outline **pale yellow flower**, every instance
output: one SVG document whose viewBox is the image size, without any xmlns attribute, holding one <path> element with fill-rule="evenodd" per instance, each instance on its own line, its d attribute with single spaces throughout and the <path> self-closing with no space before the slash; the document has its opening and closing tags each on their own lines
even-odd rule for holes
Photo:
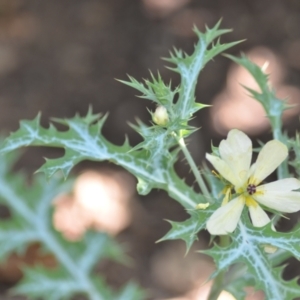
<svg viewBox="0 0 300 300">
<path fill-rule="evenodd" d="M 222 140 L 219 146 L 219 151 L 220 157 L 209 154 L 205 156 L 219 173 L 223 177 L 231 183 L 237 195 L 238 196 L 229 201 L 229 192 L 223 201 L 222 206 L 212 214 L 207 223 L 207 229 L 211 234 L 218 235 L 227 234 L 233 232 L 236 228 L 245 204 L 249 209 L 250 216 L 254 227 L 260 227 L 264 226 L 271 221 L 267 214 L 261 207 L 259 203 L 274 210 L 284 213 L 291 213 L 300 210 L 300 192 L 292 191 L 300 188 L 300 181 L 294 178 L 281 179 L 274 182 L 258 186 L 261 182 L 275 170 L 286 158 L 288 154 L 288 149 L 284 144 L 277 140 L 271 140 L 262 148 L 255 163 L 250 168 L 252 156 L 252 143 L 249 137 L 238 129 L 234 129 L 229 132 L 226 140 Z"/>
</svg>

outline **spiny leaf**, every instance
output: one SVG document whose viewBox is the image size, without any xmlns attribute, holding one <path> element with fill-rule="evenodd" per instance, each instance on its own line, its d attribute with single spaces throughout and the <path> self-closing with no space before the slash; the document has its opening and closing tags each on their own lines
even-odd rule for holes
<svg viewBox="0 0 300 300">
<path fill-rule="evenodd" d="M 168 117 L 169 121 L 164 130 L 158 126 L 154 126 L 148 127 L 138 123 L 138 126 L 132 126 L 143 136 L 144 141 L 135 147 L 134 150 L 144 148 L 150 152 L 149 165 L 157 155 L 168 157 L 170 156 L 168 152 L 170 148 L 174 145 L 174 139 L 171 133 L 185 132 L 185 137 L 194 132 L 195 128 L 187 128 L 188 122 L 196 111 L 208 106 L 195 101 L 195 89 L 199 73 L 206 63 L 218 54 L 237 44 L 237 42 L 222 45 L 219 41 L 209 48 L 210 44 L 217 38 L 231 31 L 226 29 L 219 30 L 220 23 L 219 21 L 213 29 L 206 28 L 206 33 L 201 33 L 195 26 L 194 31 L 199 39 L 191 56 L 175 48 L 170 58 L 164 59 L 176 66 L 172 69 L 180 74 L 181 78 L 181 86 L 172 91 L 171 84 L 166 85 L 158 72 L 157 78 L 151 74 L 151 80 L 145 80 L 145 84 L 140 83 L 135 79 L 129 76 L 130 81 L 120 81 L 138 90 L 143 94 L 139 97 L 151 100 L 162 106 L 164 106 L 168 113 Z M 179 94 L 178 102 L 174 103 L 175 94 Z"/>
<path fill-rule="evenodd" d="M 241 65 L 248 70 L 248 71 L 253 77 L 259 86 L 260 92 L 245 87 L 256 100 L 260 102 L 263 106 L 269 117 L 281 116 L 283 111 L 289 108 L 287 104 L 283 101 L 277 98 L 273 89 L 272 89 L 268 80 L 268 75 L 264 73 L 262 69 L 258 66 L 252 62 L 244 55 L 239 58 L 226 54 L 225 56 L 229 58 L 235 62 Z"/>
<path fill-rule="evenodd" d="M 230 55 L 224 55 L 245 68 L 246 68 L 258 85 L 260 89 L 260 93 L 254 90 L 247 87 L 245 88 L 250 94 L 254 99 L 261 103 L 271 124 L 273 132 L 273 137 L 278 140 L 284 143 L 286 140 L 282 131 L 282 115 L 284 110 L 291 108 L 284 100 L 277 98 L 274 90 L 271 86 L 268 80 L 268 75 L 263 72 L 262 68 L 261 68 L 252 62 L 244 55 L 240 58 L 235 57 Z M 278 179 L 281 179 L 289 177 L 289 174 L 287 161 L 284 161 L 277 170 Z"/>
<path fill-rule="evenodd" d="M 193 244 L 197 239 L 197 235 L 201 230 L 206 228 L 206 222 L 209 216 L 213 213 L 214 209 L 206 209 L 204 210 L 190 210 L 189 212 L 191 216 L 190 218 L 183 222 L 176 222 L 168 220 L 172 227 L 170 231 L 164 236 L 158 242 L 166 240 L 172 240 L 181 239 L 186 243 L 187 251 L 188 252 Z"/>
<path fill-rule="evenodd" d="M 282 271 L 283 267 L 273 268 L 272 263 L 265 251 L 264 247 L 269 244 L 276 247 L 287 250 L 298 258 L 300 257 L 300 239 L 298 230 L 287 233 L 279 233 L 272 230 L 270 225 L 263 228 L 254 228 L 249 221 L 249 217 L 244 213 L 243 222 L 240 222 L 238 227 L 232 235 L 232 242 L 228 247 L 223 248 L 216 245 L 211 249 L 203 252 L 213 257 L 217 266 L 217 270 L 212 277 L 216 276 L 220 272 L 228 269 L 233 263 L 242 262 L 247 266 L 248 273 L 254 277 L 256 282 L 255 287 L 262 290 L 266 293 L 267 299 L 274 300 L 278 300 L 282 299 L 291 300 L 300 295 L 300 288 L 297 283 L 297 280 L 285 281 L 282 278 Z"/>
<path fill-rule="evenodd" d="M 174 163 L 177 158 L 175 150 L 178 144 L 177 137 L 176 133 L 180 132 L 181 137 L 187 137 L 193 133 L 198 129 L 192 126 L 188 126 L 186 121 L 176 119 L 174 120 L 170 119 L 166 127 L 162 127 L 158 125 L 147 126 L 139 120 L 137 120 L 137 125 L 131 124 L 129 125 L 143 137 L 143 141 L 131 149 L 130 152 L 137 150 L 144 149 L 148 155 L 147 161 L 149 165 L 165 159 L 170 160 L 171 159 Z"/>
<path fill-rule="evenodd" d="M 202 33 L 195 26 L 194 31 L 197 35 L 199 40 L 195 46 L 194 52 L 190 55 L 185 53 L 180 50 L 174 49 L 173 53 L 171 53 L 170 58 L 166 58 L 165 60 L 176 65 L 172 69 L 180 74 L 181 78 L 181 83 L 179 89 L 179 97 L 174 109 L 175 113 L 181 119 L 188 120 L 195 111 L 195 91 L 198 75 L 207 62 L 220 53 L 235 45 L 240 42 L 235 42 L 227 44 L 222 44 L 218 42 L 209 49 L 210 44 L 218 37 L 231 31 L 227 29 L 219 29 L 221 21 L 219 21 L 212 29 L 206 28 L 206 32 Z"/>
<path fill-rule="evenodd" d="M 37 299 L 44 298 L 47 294 L 47 300 L 65 300 L 69 299 L 77 292 L 79 293 L 81 289 L 77 282 L 71 278 L 61 269 L 54 270 L 50 270 L 40 267 L 32 267 L 30 268 L 23 268 L 24 276 L 21 282 L 13 290 L 15 294 L 27 295 L 31 299 Z"/>
<path fill-rule="evenodd" d="M 224 277 L 223 288 L 230 293 L 237 299 L 245 299 L 246 295 L 245 288 L 251 286 L 255 286 L 255 281 L 254 277 L 250 274 L 245 271 L 247 271 L 244 265 L 240 263 L 237 263 L 230 267 L 229 271 L 228 271 Z"/>
<path fill-rule="evenodd" d="M 171 83 L 167 84 L 164 83 L 159 72 L 158 73 L 157 78 L 150 72 L 151 79 L 145 79 L 144 84 L 139 82 L 135 79 L 129 75 L 129 81 L 119 80 L 120 82 L 129 86 L 141 92 L 143 94 L 138 96 L 138 97 L 156 102 L 159 105 L 166 106 L 164 107 L 169 108 L 172 106 L 175 95 L 178 93 L 178 88 L 172 89 Z"/>
<path fill-rule="evenodd" d="M 6 153 L 19 148 L 31 145 L 34 146 L 50 146 L 66 149 L 64 156 L 60 158 L 48 160 L 44 166 L 40 169 L 49 176 L 62 169 L 66 177 L 70 169 L 78 162 L 84 160 L 100 161 L 107 160 L 111 161 L 123 167 L 137 177 L 150 184 L 151 188 L 160 188 L 166 190 L 169 194 L 186 208 L 194 208 L 197 203 L 198 195 L 179 178 L 174 170 L 173 166 L 174 160 L 170 160 L 169 157 L 160 156 L 149 165 L 149 153 L 147 150 L 135 151 L 131 151 L 128 143 L 121 146 L 114 145 L 105 139 L 100 132 L 106 117 L 101 117 L 98 121 L 94 121 L 100 116 L 89 111 L 86 117 L 82 117 L 76 116 L 70 119 L 56 120 L 68 126 L 68 130 L 61 132 L 51 125 L 48 130 L 40 126 L 39 121 L 39 116 L 35 119 L 31 121 L 22 121 L 19 130 L 11 134 L 5 141 L 0 151 L 0 153 Z"/>
<path fill-rule="evenodd" d="M 53 200 L 59 193 L 68 191 L 70 187 L 69 181 L 64 182 L 57 176 L 45 183 L 45 176 L 35 176 L 31 186 L 25 186 L 25 176 L 7 173 L 13 162 L 13 159 L 6 159 L 7 154 L 0 156 L 0 201 L 9 207 L 11 214 L 10 219 L 0 222 L 0 259 L 4 259 L 9 254 L 13 252 L 22 252 L 33 242 L 39 242 L 43 250 L 54 255 L 60 267 L 56 269 L 47 269 L 40 266 L 32 268 L 25 267 L 23 279 L 13 292 L 26 295 L 33 299 L 46 299 L 54 300 L 69 299 L 77 293 L 85 294 L 92 300 L 98 300 L 115 299 L 107 284 L 99 285 L 100 278 L 95 279 L 91 272 L 99 259 L 108 258 L 121 262 L 125 261 L 122 249 L 113 239 L 102 233 L 88 232 L 80 242 L 69 242 L 62 238 L 61 234 L 55 231 L 52 225 L 52 208 Z M 132 290 L 132 299 L 136 299 L 134 289 L 129 288 L 128 296 Z M 91 116 L 88 123 L 94 121 Z M 95 286 L 93 282 L 98 282 Z"/>
<path fill-rule="evenodd" d="M 125 256 L 122 248 L 110 237 L 106 234 L 92 231 L 88 231 L 82 239 L 78 241 L 69 242 L 62 237 L 60 233 L 51 233 L 56 240 L 60 246 L 60 248 L 64 249 L 72 258 L 73 264 L 80 268 L 81 272 L 87 276 L 89 275 L 97 262 L 101 259 L 107 258 L 113 260 L 120 262 L 125 262 Z M 44 244 L 47 249 L 51 251 L 55 249 L 44 240 Z"/>
<path fill-rule="evenodd" d="M 158 241 L 169 240 L 181 239 L 186 242 L 187 252 L 197 238 L 197 235 L 201 230 L 206 228 L 206 223 L 208 219 L 221 203 L 220 192 L 219 192 L 223 187 L 219 180 L 214 176 L 211 173 L 207 167 L 204 166 L 203 173 L 209 184 L 214 198 L 210 199 L 206 199 L 203 195 L 199 195 L 198 202 L 197 204 L 206 204 L 209 200 L 210 204 L 206 209 L 189 209 L 188 212 L 191 216 L 190 218 L 183 222 L 168 221 L 172 227 L 170 231 L 162 238 Z"/>
<path fill-rule="evenodd" d="M 24 253 L 29 243 L 36 241 L 36 232 L 29 227 L 24 226 L 24 221 L 16 219 L 12 220 L 2 221 L 0 223 L 0 260 L 2 261 L 6 259 L 8 255 L 12 252 L 16 252 L 20 254 Z"/>
<path fill-rule="evenodd" d="M 172 134 L 172 130 L 162 128 L 159 126 L 155 126 L 149 127 L 144 124 L 140 121 L 138 121 L 138 126 L 131 124 L 131 127 L 134 129 L 143 137 L 144 141 L 140 143 L 131 149 L 130 152 L 137 150 L 143 149 L 148 151 L 149 155 L 147 161 L 150 166 L 154 161 L 158 161 L 164 158 L 171 158 L 171 155 L 169 151 L 170 148 L 176 145 L 176 140 Z"/>
</svg>

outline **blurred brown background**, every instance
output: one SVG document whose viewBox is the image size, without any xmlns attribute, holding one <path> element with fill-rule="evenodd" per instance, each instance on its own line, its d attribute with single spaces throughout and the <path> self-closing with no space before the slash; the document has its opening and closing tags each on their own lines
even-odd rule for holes
<svg viewBox="0 0 300 300">
<path fill-rule="evenodd" d="M 161 57 L 166 57 L 174 45 L 190 53 L 196 40 L 192 30 L 194 23 L 202 32 L 206 23 L 210 28 L 222 17 L 222 28 L 232 28 L 233 32 L 222 37 L 223 42 L 248 39 L 227 52 L 236 55 L 243 51 L 259 64 L 264 65 L 271 74 L 270 80 L 282 98 L 288 97 L 293 104 L 300 100 L 299 86 L 300 80 L 300 2 L 296 0 L 174 0 L 53 0 L 49 1 L 25 0 L 0 0 L 0 128 L 4 135 L 17 129 L 19 119 L 32 119 L 41 110 L 43 125 L 47 126 L 50 117 L 73 117 L 75 113 L 85 114 L 90 104 L 96 112 L 111 112 L 104 129 L 104 135 L 111 141 L 118 144 L 123 142 L 125 134 L 129 135 L 132 146 L 141 140 L 126 123 L 135 121 L 136 116 L 148 123 L 150 116 L 146 108 L 155 109 L 152 103 L 134 97 L 137 92 L 114 79 L 125 79 L 127 73 L 138 79 L 149 77 L 149 69 L 155 72 L 159 70 L 165 81 L 179 82 L 178 76 L 165 68 Z M 127 245 L 129 255 L 133 258 L 132 268 L 106 263 L 99 266 L 99 270 L 105 273 L 110 283 L 117 287 L 132 278 L 146 288 L 153 299 L 165 299 L 189 293 L 212 271 L 212 265 L 204 257 L 193 253 L 183 259 L 185 250 L 182 242 L 154 243 L 169 230 L 169 224 L 162 219 L 184 220 L 188 215 L 162 192 L 154 192 L 145 197 L 138 197 L 134 191 L 135 180 L 120 169 L 107 164 L 86 163 L 76 167 L 74 174 L 80 173 L 87 168 L 104 173 L 114 172 L 119 176 L 129 178 L 124 188 L 129 185 L 132 190 L 128 193 L 131 215 L 119 230 L 112 230 L 119 240 Z M 239 82 L 255 88 L 255 84 L 248 74 L 225 58 L 220 56 L 208 64 L 201 75 L 197 89 L 197 101 L 207 104 L 214 104 L 213 108 L 200 111 L 193 124 L 203 128 L 192 137 L 189 146 L 196 161 L 199 165 L 205 152 L 209 150 L 211 139 L 217 144 L 230 128 L 236 127 L 244 130 L 255 138 L 270 138 L 270 130 L 260 106 L 246 96 Z M 52 157 L 62 154 L 60 150 L 33 148 L 26 151 L 17 167 L 32 172 L 42 164 L 44 156 Z M 285 115 L 285 126 L 293 132 L 298 126 L 298 106 Z M 178 170 L 191 184 L 193 180 L 184 162 Z M 184 299 L 206 299 L 193 293 Z M 206 234 L 197 246 L 205 245 Z"/>
</svg>

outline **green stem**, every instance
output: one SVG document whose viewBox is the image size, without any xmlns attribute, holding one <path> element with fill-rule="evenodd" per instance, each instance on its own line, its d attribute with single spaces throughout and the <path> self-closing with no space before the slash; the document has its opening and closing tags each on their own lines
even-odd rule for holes
<svg viewBox="0 0 300 300">
<path fill-rule="evenodd" d="M 217 300 L 224 288 L 225 283 L 224 285 L 226 271 L 224 270 L 219 273 L 214 280 L 213 283 L 208 299 L 209 300 Z M 220 245 L 221 247 L 225 247 L 229 245 L 230 241 L 230 237 L 227 235 L 223 235 L 221 236 L 220 237 Z"/>
<path fill-rule="evenodd" d="M 284 142 L 283 136 L 282 133 L 282 115 L 280 114 L 270 118 L 271 126 L 272 126 L 273 138 L 282 142 Z M 277 169 L 277 178 L 280 179 L 286 178 L 289 176 L 288 167 L 288 163 L 286 159 Z"/>
<path fill-rule="evenodd" d="M 183 137 L 180 137 L 176 140 L 178 140 L 178 143 L 185 157 L 188 162 L 200 188 L 203 194 L 203 195 L 207 198 L 208 202 L 211 197 L 209 192 L 203 179 L 201 174 L 198 169 L 190 153 L 187 148 Z"/>
</svg>

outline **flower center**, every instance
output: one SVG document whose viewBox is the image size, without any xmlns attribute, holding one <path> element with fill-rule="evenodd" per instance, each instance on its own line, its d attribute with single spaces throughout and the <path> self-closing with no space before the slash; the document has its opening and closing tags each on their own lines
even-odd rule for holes
<svg viewBox="0 0 300 300">
<path fill-rule="evenodd" d="M 249 184 L 247 187 L 247 191 L 249 195 L 253 195 L 256 191 L 256 185 L 253 184 Z"/>
</svg>

